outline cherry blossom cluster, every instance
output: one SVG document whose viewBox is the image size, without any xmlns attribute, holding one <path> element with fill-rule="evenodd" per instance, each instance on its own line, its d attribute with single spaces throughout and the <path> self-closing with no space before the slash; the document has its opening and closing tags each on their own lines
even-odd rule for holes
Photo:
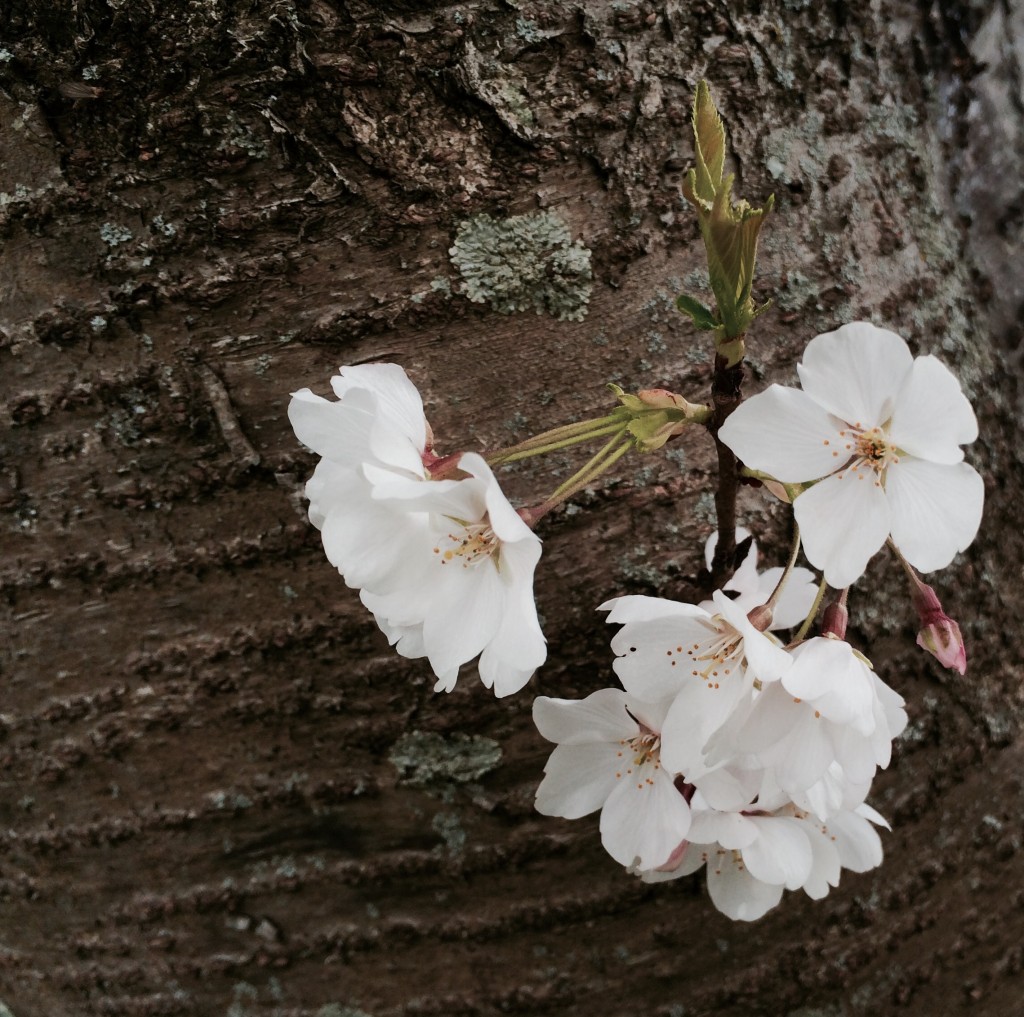
<svg viewBox="0 0 1024 1017">
<path fill-rule="evenodd" d="M 650 597 L 622 597 L 603 605 L 609 621 L 623 625 L 612 641 L 614 669 L 624 689 L 603 689 L 580 701 L 536 698 L 533 717 L 542 735 L 556 744 L 537 795 L 537 809 L 545 814 L 573 819 L 601 808 L 601 840 L 610 856 L 649 882 L 690 874 L 706 864 L 709 893 L 715 906 L 733 919 L 754 920 L 778 903 L 784 889 L 801 889 L 817 899 L 838 883 L 841 867 L 862 871 L 881 862 L 881 844 L 871 822 L 885 823 L 864 801 L 877 767 L 889 764 L 892 740 L 907 724 L 902 700 L 850 645 L 833 632 L 785 649 L 772 629 L 802 617 L 816 596 L 809 572 L 794 570 L 770 628 L 760 632 L 747 615 L 767 622 L 763 607 L 774 587 L 755 571 L 756 547 L 752 547 L 737 577 L 705 604 L 693 605 Z"/>
<path fill-rule="evenodd" d="M 787 888 L 820 899 L 838 884 L 842 868 L 862 872 L 881 863 L 881 816 L 865 802 L 875 773 L 890 762 L 893 740 L 907 724 L 903 700 L 846 639 L 846 591 L 887 542 L 907 569 L 921 625 L 918 641 L 944 664 L 964 672 L 967 657 L 959 628 L 916 572 L 940 569 L 972 541 L 980 522 L 983 494 L 980 476 L 964 462 L 962 447 L 978 434 L 973 412 L 953 375 L 933 356 L 913 358 L 901 337 L 866 323 L 855 323 L 812 339 L 798 368 L 802 390 L 774 385 L 738 406 L 717 432 L 751 476 L 792 507 L 804 554 L 824 577 L 797 566 L 798 539 L 787 567 L 758 571 L 758 546 L 743 528 L 735 534 L 749 549 L 728 583 L 699 605 L 646 596 L 622 596 L 600 606 L 619 629 L 611 641 L 618 687 L 602 689 L 579 701 L 539 696 L 532 709 L 539 734 L 555 744 L 536 796 L 540 813 L 574 819 L 599 811 L 601 842 L 613 859 L 648 883 L 673 879 L 705 869 L 711 902 L 731 919 L 754 920 L 776 905 Z M 477 657 L 480 678 L 501 697 L 521 690 L 547 655 L 532 588 L 542 546 L 532 526 L 579 485 L 570 483 L 537 506 L 515 510 L 503 494 L 487 458 L 474 451 L 438 456 L 419 394 L 399 365 L 371 364 L 344 368 L 331 381 L 336 400 L 323 399 L 306 389 L 294 393 L 288 413 L 297 437 L 321 458 L 305 490 L 327 557 L 359 595 L 398 654 L 428 660 L 439 691 L 452 691 L 461 667 Z M 603 419 L 561 428 L 488 458 L 497 464 L 588 438 L 610 436 L 606 464 L 632 446 L 649 453 L 710 414 L 667 391 L 628 396 L 617 390 L 622 407 Z M 816 635 L 807 635 L 828 585 L 840 589 Z M 718 534 L 704 548 L 710 571 Z"/>
</svg>

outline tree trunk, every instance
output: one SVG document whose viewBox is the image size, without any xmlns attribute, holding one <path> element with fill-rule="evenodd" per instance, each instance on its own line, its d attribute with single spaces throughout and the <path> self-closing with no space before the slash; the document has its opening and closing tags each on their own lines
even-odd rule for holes
<svg viewBox="0 0 1024 1017">
<path fill-rule="evenodd" d="M 1 479 L 3 647 L 0 999 L 16 1017 L 103 1015 L 661 1015 L 1013 1014 L 1022 999 L 1021 563 L 1023 522 L 1015 363 L 1020 355 L 1024 5 L 884 0 L 819 5 L 805 0 L 405 3 L 394 0 L 6 0 L 0 15 L 0 390 L 5 418 Z M 426 662 L 398 658 L 325 558 L 300 494 L 314 463 L 287 425 L 288 393 L 307 384 L 323 394 L 340 364 L 397 360 L 421 387 L 440 452 L 497 447 L 608 407 L 607 381 L 708 399 L 710 344 L 672 306 L 679 291 L 708 299 L 698 230 L 678 185 L 693 156 L 688 110 L 699 78 L 708 78 L 736 151 L 737 190 L 755 204 L 777 195 L 764 235 L 757 295 L 775 301 L 748 338 L 748 390 L 794 379 L 793 365 L 811 336 L 862 317 L 891 328 L 953 367 L 978 411 L 982 436 L 968 455 L 987 479 L 986 521 L 976 544 L 936 581 L 969 640 L 970 672 L 962 679 L 919 653 L 900 571 L 882 555 L 851 597 L 852 632 L 908 703 L 911 722 L 870 800 L 893 823 L 881 869 L 853 875 L 820 903 L 793 893 L 756 925 L 732 924 L 710 906 L 701 876 L 646 888 L 603 854 L 594 817 L 572 823 L 537 816 L 532 801 L 549 748 L 530 721 L 532 694 L 579 697 L 614 682 L 601 601 L 621 593 L 691 596 L 712 520 L 713 446 L 699 433 L 642 460 L 630 456 L 572 509 L 545 518 L 537 592 L 551 658 L 524 693 L 498 701 L 467 673 L 451 695 L 435 695 Z M 524 214 L 550 213 L 591 252 L 592 282 L 579 268 L 553 297 L 544 280 L 513 294 L 448 254 L 461 223 L 486 232 Z M 535 503 L 583 461 L 569 452 L 501 472 L 511 498 Z M 739 511 L 775 564 L 784 560 L 785 507 L 744 488 Z"/>
</svg>

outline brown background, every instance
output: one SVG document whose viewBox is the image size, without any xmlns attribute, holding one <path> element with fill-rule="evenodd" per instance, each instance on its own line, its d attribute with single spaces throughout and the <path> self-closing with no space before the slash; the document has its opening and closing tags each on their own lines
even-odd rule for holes
<svg viewBox="0 0 1024 1017">
<path fill-rule="evenodd" d="M 339 0 L 6 0 L 0 13 L 0 490 L 4 643 L 0 659 L 0 998 L 14 1015 L 587 1015 L 854 1017 L 863 1014 L 1017 1014 L 1024 996 L 1021 695 L 1021 471 L 1019 441 L 1024 10 L 1018 0 L 991 3 L 648 2 L 343 3 Z M 573 510 L 546 521 L 537 593 L 552 653 L 527 693 L 498 702 L 468 673 L 450 697 L 433 696 L 426 666 L 396 658 L 324 557 L 299 495 L 315 460 L 297 445 L 285 418 L 288 392 L 308 384 L 321 393 L 339 364 L 397 359 L 421 386 L 440 451 L 498 446 L 608 404 L 602 384 L 663 385 L 706 399 L 707 345 L 671 307 L 677 291 L 702 294 L 700 241 L 677 187 L 692 154 L 687 111 L 698 78 L 709 78 L 731 131 L 741 194 L 778 200 L 763 246 L 758 292 L 776 302 L 750 338 L 751 385 L 794 380 L 793 366 L 810 336 L 861 316 L 892 327 L 954 368 L 977 408 L 983 434 L 968 456 L 987 478 L 987 518 L 976 544 L 936 581 L 970 639 L 971 670 L 961 679 L 918 653 L 899 572 L 881 555 L 852 597 L 853 633 L 908 701 L 911 723 L 871 800 L 894 823 L 881 870 L 851 875 L 822 903 L 794 894 L 759 924 L 735 925 L 713 911 L 699 877 L 645 889 L 602 854 L 594 819 L 570 823 L 538 817 L 531 804 L 548 749 L 529 721 L 532 693 L 580 697 L 611 682 L 609 636 L 594 607 L 618 592 L 689 595 L 711 523 L 708 442 L 688 435 L 666 456 L 628 459 Z M 593 253 L 594 290 L 583 322 L 496 313 L 461 296 L 447 252 L 459 222 L 482 211 L 497 216 L 551 209 Z M 578 459 L 566 455 L 502 473 L 508 492 L 523 501 L 546 494 Z M 744 491 L 741 508 L 776 563 L 787 518 L 758 491 Z"/>
</svg>

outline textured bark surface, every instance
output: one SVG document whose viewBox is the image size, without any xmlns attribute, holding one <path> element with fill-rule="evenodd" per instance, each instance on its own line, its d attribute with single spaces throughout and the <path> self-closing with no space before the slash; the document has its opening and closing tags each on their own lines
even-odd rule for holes
<svg viewBox="0 0 1024 1017">
<path fill-rule="evenodd" d="M 0 395 L 3 408 L 0 711 L 0 999 L 16 1017 L 102 1015 L 596 1015 L 849 1017 L 894 1013 L 1011 1015 L 1024 997 L 1020 589 L 1023 521 L 1015 372 L 1020 354 L 1024 7 L 1019 3 L 808 2 L 363 2 L 335 0 L 5 0 L 0 13 Z M 468 673 L 450 697 L 436 697 L 424 663 L 397 659 L 325 558 L 300 496 L 314 459 L 297 445 L 286 420 L 287 393 L 306 384 L 323 393 L 339 364 L 397 359 L 421 386 L 440 451 L 499 446 L 606 405 L 605 381 L 708 397 L 707 346 L 671 306 L 677 291 L 703 294 L 699 237 L 677 187 L 693 153 L 686 123 L 695 82 L 708 76 L 731 133 L 741 194 L 778 200 L 765 232 L 759 293 L 776 301 L 750 338 L 750 386 L 794 379 L 793 365 L 810 336 L 860 316 L 888 325 L 953 366 L 978 409 L 982 436 L 968 456 L 987 478 L 987 517 L 978 541 L 937 583 L 970 638 L 971 669 L 963 680 L 922 660 L 898 570 L 881 555 L 851 599 L 854 632 L 907 702 L 912 721 L 871 800 L 893 823 L 883 866 L 814 903 L 797 894 L 752 927 L 730 923 L 711 908 L 699 877 L 645 889 L 602 853 L 594 818 L 571 823 L 538 817 L 531 805 L 548 749 L 531 724 L 529 693 L 498 702 Z M 530 691 L 578 697 L 612 682 L 607 634 L 595 606 L 614 593 L 691 593 L 713 517 L 710 443 L 694 434 L 666 455 L 628 460 L 574 509 L 546 519 L 538 595 L 552 654 Z M 582 322 L 470 303 L 448 252 L 460 223 L 485 213 L 499 219 L 545 209 L 592 251 L 593 289 Z M 513 498 L 537 500 L 582 461 L 567 454 L 501 473 Z M 778 562 L 786 515 L 759 491 L 741 491 L 741 514 Z"/>
</svg>

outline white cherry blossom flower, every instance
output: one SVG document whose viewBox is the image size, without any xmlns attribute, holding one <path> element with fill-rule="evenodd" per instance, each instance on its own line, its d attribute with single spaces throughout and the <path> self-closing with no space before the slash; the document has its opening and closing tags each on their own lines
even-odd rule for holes
<svg viewBox="0 0 1024 1017">
<path fill-rule="evenodd" d="M 881 840 L 871 823 L 889 826 L 875 810 L 865 804 L 837 813 L 824 824 L 791 803 L 769 812 L 753 805 L 746 811 L 725 812 L 706 808 L 698 793 L 693 797 L 689 840 L 679 845 L 667 864 L 658 869 L 638 872 L 646 882 L 659 882 L 689 874 L 706 865 L 709 896 L 718 910 L 734 920 L 755 921 L 780 902 L 784 890 L 802 889 L 813 899 L 820 899 L 839 883 L 842 868 L 861 873 L 879 865 L 882 859 Z"/>
<path fill-rule="evenodd" d="M 773 638 L 755 629 L 743 608 L 718 590 L 713 596 L 714 614 L 692 605 L 652 597 L 628 596 L 606 602 L 600 609 L 609 610 L 608 621 L 624 625 L 610 644 L 618 657 L 613 666 L 627 692 L 651 700 L 672 699 L 662 730 L 662 755 L 668 767 L 693 784 L 697 778 L 725 761 L 721 757 L 712 762 L 704 756 L 709 738 L 738 712 L 742 715 L 749 707 L 756 679 L 763 683 L 775 682 L 792 666 L 790 656 Z"/>
<path fill-rule="evenodd" d="M 975 416 L 954 375 L 934 356 L 913 358 L 904 340 L 894 333 L 860 321 L 816 337 L 808 345 L 798 369 L 803 391 L 774 385 L 739 406 L 724 423 L 718 435 L 746 466 L 790 484 L 819 481 L 793 499 L 807 560 L 822 570 L 830 586 L 845 588 L 862 575 L 869 560 L 890 536 L 907 560 L 924 573 L 944 567 L 973 541 L 981 520 L 984 484 L 977 472 L 963 461 L 962 445 L 975 441 L 978 432 Z"/>
<path fill-rule="evenodd" d="M 536 808 L 544 815 L 575 819 L 601 809 L 600 829 L 603 846 L 614 859 L 626 867 L 655 868 L 665 862 L 690 829 L 690 808 L 660 759 L 660 727 L 669 703 L 647 703 L 617 689 L 603 689 L 580 701 L 537 697 L 532 714 L 542 736 L 557 744 L 545 768 L 545 777 L 537 791 Z"/>
<path fill-rule="evenodd" d="M 792 650 L 793 665 L 778 683 L 761 691 L 743 725 L 735 734 L 733 743 L 752 755 L 759 765 L 769 769 L 776 784 L 789 796 L 807 792 L 824 779 L 835 763 L 841 768 L 844 779 L 854 784 L 869 784 L 877 767 L 889 765 L 892 739 L 902 731 L 907 721 L 903 699 L 889 687 L 858 657 L 847 642 L 818 636 Z"/>
<path fill-rule="evenodd" d="M 520 690 L 547 654 L 532 593 L 534 571 L 541 553 L 539 540 L 507 501 L 486 461 L 473 452 L 458 457 L 456 478 L 433 480 L 427 464 L 437 462 L 418 392 L 398 365 L 382 364 L 346 368 L 331 382 L 341 399 L 329 402 L 304 389 L 294 395 L 288 412 L 298 439 L 323 457 L 306 488 L 312 521 L 321 531 L 325 552 L 350 587 L 360 589 L 363 602 L 401 656 L 427 658 L 438 679 L 435 690 L 452 691 L 461 665 L 479 655 L 480 679 L 500 697 Z"/>
</svg>

